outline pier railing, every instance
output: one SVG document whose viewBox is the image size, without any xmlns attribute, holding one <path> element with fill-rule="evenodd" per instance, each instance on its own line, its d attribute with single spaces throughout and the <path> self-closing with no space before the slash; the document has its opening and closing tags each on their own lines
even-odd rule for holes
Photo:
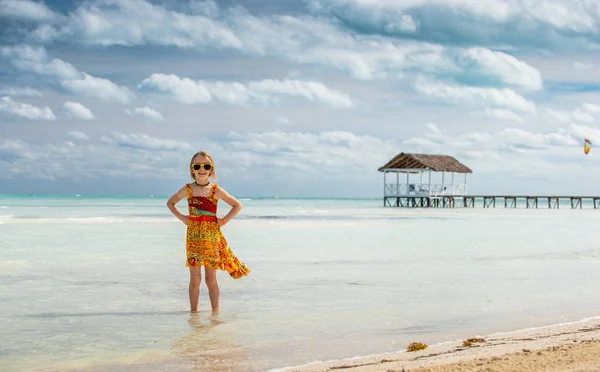
<svg viewBox="0 0 600 372">
<path fill-rule="evenodd" d="M 467 184 L 455 184 L 451 185 L 447 184 L 422 184 L 390 183 L 385 185 L 385 197 L 425 197 L 436 198 L 444 196 L 463 196 L 467 194 Z"/>
</svg>

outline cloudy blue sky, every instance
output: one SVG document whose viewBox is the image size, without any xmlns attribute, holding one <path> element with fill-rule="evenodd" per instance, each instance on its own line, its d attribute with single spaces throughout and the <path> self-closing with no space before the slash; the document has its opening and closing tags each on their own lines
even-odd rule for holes
<svg viewBox="0 0 600 372">
<path fill-rule="evenodd" d="M 470 193 L 600 194 L 600 147 L 587 156 L 582 153 L 585 136 L 600 145 L 600 2 L 593 0 L 288 0 L 207 1 L 187 0 L 0 0 L 0 193 L 171 194 L 188 180 L 187 169 L 192 153 L 206 149 L 215 157 L 220 184 L 236 196 L 382 196 L 382 175 L 376 169 L 400 151 L 453 155 L 475 171 L 468 179 Z"/>
</svg>

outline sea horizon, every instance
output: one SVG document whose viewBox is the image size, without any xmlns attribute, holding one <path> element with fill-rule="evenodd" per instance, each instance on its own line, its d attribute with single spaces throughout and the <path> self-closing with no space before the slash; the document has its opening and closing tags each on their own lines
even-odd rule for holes
<svg viewBox="0 0 600 372">
<path fill-rule="evenodd" d="M 169 198 L 172 194 L 167 195 L 159 194 L 96 194 L 92 193 L 88 194 L 74 193 L 49 194 L 41 193 L 0 193 L 0 197 L 45 197 L 68 198 L 76 197 L 79 198 Z M 447 197 L 453 197 L 457 198 L 466 197 L 495 197 L 499 198 L 508 197 L 526 197 L 526 196 L 543 198 L 548 197 L 562 197 L 567 198 L 571 197 L 592 198 L 600 198 L 600 193 L 595 195 L 589 194 L 577 194 L 555 193 L 471 193 L 463 195 L 447 195 Z M 383 200 L 383 194 L 380 196 L 293 196 L 287 196 L 265 195 L 261 196 L 245 195 L 235 195 L 236 198 L 243 199 L 330 199 L 334 200 L 337 199 L 344 200 L 348 199 L 369 200 Z M 389 195 L 390 199 L 396 197 Z M 406 196 L 398 196 L 402 198 L 406 198 Z"/>
<path fill-rule="evenodd" d="M 80 194 L 78 193 L 72 194 L 73 193 L 57 194 L 30 193 L 24 194 L 6 193 L 4 194 L 0 193 L 0 197 L 32 197 L 37 198 L 37 197 L 60 198 L 163 198 L 167 199 L 172 195 L 148 194 Z M 324 196 L 235 196 L 236 198 L 241 199 L 313 199 L 350 200 L 354 199 L 359 200 L 374 200 L 383 199 L 383 197 L 362 197 L 358 196 L 354 197 Z"/>
</svg>

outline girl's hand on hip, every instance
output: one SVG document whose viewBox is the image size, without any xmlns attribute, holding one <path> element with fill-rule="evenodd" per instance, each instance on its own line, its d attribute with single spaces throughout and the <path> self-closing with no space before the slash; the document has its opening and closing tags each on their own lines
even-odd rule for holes
<svg viewBox="0 0 600 372">
<path fill-rule="evenodd" d="M 182 222 L 187 226 L 188 224 L 189 216 L 183 216 L 181 219 Z"/>
</svg>

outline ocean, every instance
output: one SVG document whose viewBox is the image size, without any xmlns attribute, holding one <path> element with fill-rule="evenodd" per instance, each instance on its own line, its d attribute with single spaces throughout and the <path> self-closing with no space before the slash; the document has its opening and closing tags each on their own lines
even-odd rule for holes
<svg viewBox="0 0 600 372">
<path fill-rule="evenodd" d="M 413 340 L 433 344 L 481 335 L 573 321 L 600 315 L 600 211 L 587 206 L 583 209 L 412 209 L 384 208 L 381 199 L 313 199 L 241 198 L 245 209 L 222 230 L 236 255 L 253 271 L 249 276 L 235 281 L 222 271 L 218 276 L 221 293 L 221 314 L 212 316 L 204 282 L 201 288 L 200 313 L 189 313 L 188 292 L 189 271 L 185 266 L 185 226 L 168 212 L 165 197 L 7 196 L 0 196 L 0 371 L 268 371 L 315 362 L 405 349 Z M 225 215 L 229 207 L 221 201 L 219 215 Z M 185 199 L 178 207 L 186 211 Z"/>
</svg>

